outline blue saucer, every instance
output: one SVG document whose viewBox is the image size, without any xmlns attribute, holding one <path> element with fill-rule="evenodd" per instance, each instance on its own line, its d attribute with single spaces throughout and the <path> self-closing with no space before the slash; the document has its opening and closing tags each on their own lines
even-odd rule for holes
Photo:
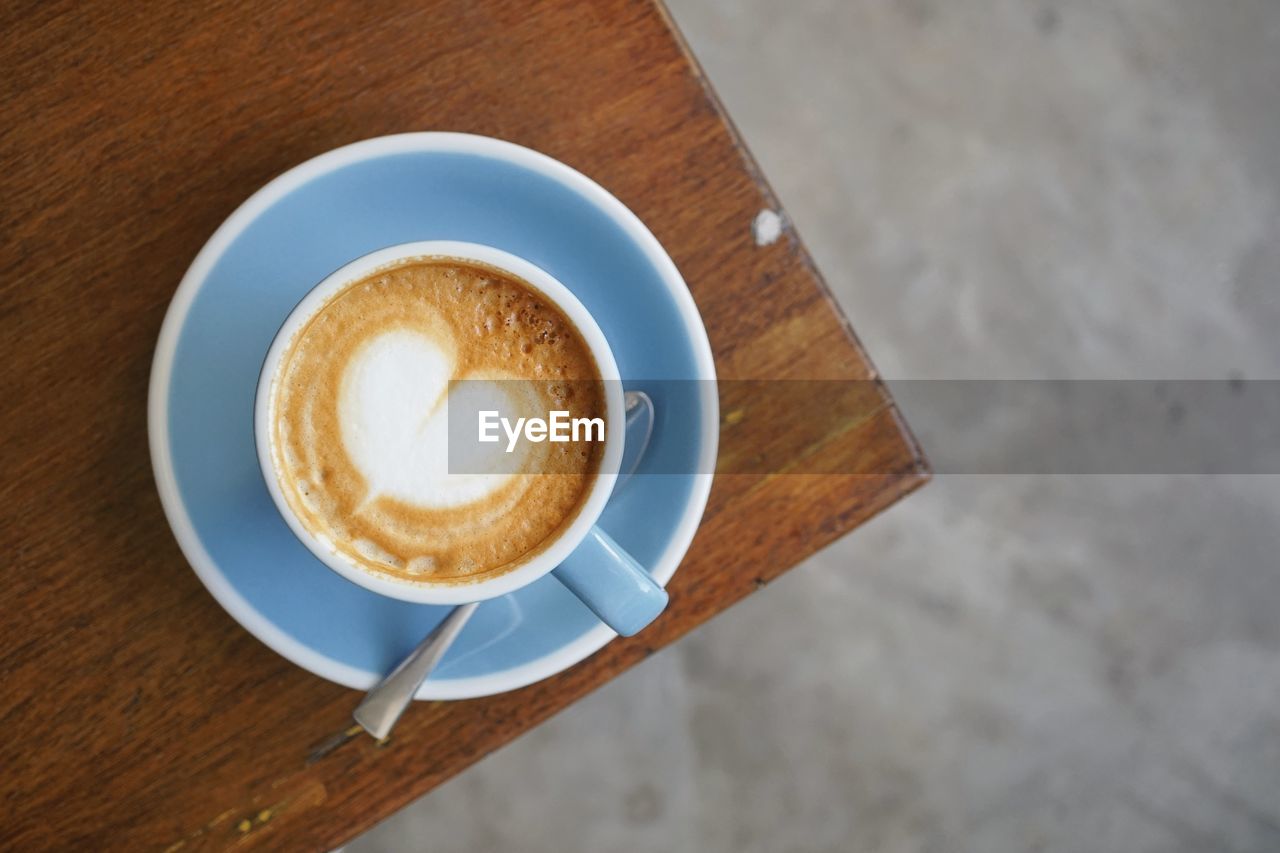
<svg viewBox="0 0 1280 853">
<path fill-rule="evenodd" d="M 650 232 L 623 205 L 587 178 L 558 162 L 510 143 L 462 134 L 424 133 L 370 139 L 326 154 L 277 177 L 235 212 L 204 247 L 178 289 L 162 329 L 152 373 L 149 412 L 151 451 L 162 502 L 183 551 L 203 582 L 235 619 L 278 653 L 320 676 L 360 690 L 370 687 L 443 618 L 446 608 L 398 602 L 362 589 L 324 567 L 295 539 L 269 498 L 255 455 L 252 416 L 256 378 L 272 337 L 290 310 L 315 283 L 350 260 L 382 247 L 416 240 L 453 239 L 492 245 L 530 260 L 564 283 L 586 305 L 608 338 L 626 386 L 651 393 L 659 414 L 651 444 L 637 476 L 609 503 L 600 524 L 664 585 L 682 559 L 704 510 L 711 475 L 645 475 L 645 471 L 712 471 L 719 419 L 710 383 L 669 383 L 661 379 L 715 379 L 707 337 L 685 283 Z M 467 698 L 513 689 L 557 673 L 601 648 L 615 635 L 553 578 L 545 577 L 518 592 L 482 604 L 418 698 Z"/>
</svg>

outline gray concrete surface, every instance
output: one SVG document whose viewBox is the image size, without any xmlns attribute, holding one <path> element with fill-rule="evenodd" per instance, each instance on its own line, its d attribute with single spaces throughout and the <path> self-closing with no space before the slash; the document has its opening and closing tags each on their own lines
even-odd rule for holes
<svg viewBox="0 0 1280 853">
<path fill-rule="evenodd" d="M 767 589 L 350 844 L 350 851 L 1011 851 L 1280 851 L 1280 480 L 1272 477 L 947 477 L 833 546 Z M 1071 3 L 975 0 L 675 0 L 671 9 L 876 361 L 888 377 L 1277 377 L 1280 372 L 1280 3 L 1237 0 L 1077 0 Z"/>
</svg>

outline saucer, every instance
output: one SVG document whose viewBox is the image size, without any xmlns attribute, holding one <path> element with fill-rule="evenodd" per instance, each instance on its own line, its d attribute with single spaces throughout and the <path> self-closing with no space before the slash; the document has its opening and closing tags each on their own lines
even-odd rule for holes
<svg viewBox="0 0 1280 853">
<path fill-rule="evenodd" d="M 163 507 L 180 546 L 199 578 L 234 619 L 283 657 L 324 678 L 355 689 L 370 688 L 440 621 L 449 608 L 395 601 L 365 590 L 326 568 L 295 538 L 271 501 L 258 466 L 253 436 L 253 401 L 257 376 L 272 338 L 291 309 L 313 285 L 348 261 L 382 247 L 419 240 L 449 239 L 487 244 L 528 259 L 564 283 L 589 309 L 610 342 L 626 387 L 651 393 L 658 415 L 651 442 L 637 474 L 611 499 L 599 523 L 665 586 L 684 556 L 705 508 L 712 475 L 645 472 L 713 471 L 718 435 L 717 395 L 698 392 L 703 383 L 662 380 L 716 378 L 709 343 L 692 297 L 672 261 L 638 218 L 599 185 L 558 161 L 508 142 L 456 133 L 414 133 L 367 140 L 331 151 L 292 169 L 266 185 L 231 215 L 199 253 L 175 293 L 160 334 L 151 377 L 148 414 L 151 455 Z M 554 578 L 547 576 L 511 594 L 484 602 L 416 697 L 457 700 L 512 690 L 558 673 L 589 656 L 616 636 Z"/>
</svg>

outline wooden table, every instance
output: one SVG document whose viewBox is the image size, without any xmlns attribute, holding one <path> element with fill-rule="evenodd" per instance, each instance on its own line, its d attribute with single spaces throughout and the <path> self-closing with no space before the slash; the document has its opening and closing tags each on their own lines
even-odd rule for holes
<svg viewBox="0 0 1280 853">
<path fill-rule="evenodd" d="M 793 449 L 846 460 L 839 475 L 777 473 L 718 476 L 703 525 L 671 586 L 672 606 L 656 625 L 548 681 L 500 697 L 418 705 L 384 746 L 349 728 L 357 694 L 310 675 L 271 652 L 230 619 L 188 569 L 163 518 L 149 467 L 144 413 L 151 355 L 166 304 L 196 251 L 231 210 L 272 176 L 323 151 L 361 138 L 406 130 L 451 129 L 500 136 L 548 153 L 593 176 L 641 216 L 674 257 L 703 313 L 722 378 L 864 378 L 875 373 L 794 232 L 758 247 L 751 221 L 776 201 L 662 8 L 644 0 L 528 4 L 524 0 L 370 5 L 353 2 L 164 2 L 8 3 L 0 13 L 0 269 L 4 334 L 0 341 L 4 434 L 4 557 L 0 771 L 0 848 L 189 849 L 232 846 L 277 850 L 333 848 L 670 643 L 926 481 L 927 466 L 887 395 L 879 386 L 863 412 Z M 721 460 L 791 432 L 785 412 L 763 423 L 725 403 Z"/>
</svg>

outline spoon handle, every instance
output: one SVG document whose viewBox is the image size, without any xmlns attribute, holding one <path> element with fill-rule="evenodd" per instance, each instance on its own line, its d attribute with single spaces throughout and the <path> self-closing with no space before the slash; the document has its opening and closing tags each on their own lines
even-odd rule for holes
<svg viewBox="0 0 1280 853">
<path fill-rule="evenodd" d="M 478 606 L 478 603 L 469 603 L 453 608 L 442 622 L 433 629 L 420 645 L 366 695 L 353 714 L 355 721 L 376 738 L 382 739 L 389 735 L 396 722 L 411 702 L 419 686 L 440 660 Z"/>
</svg>

